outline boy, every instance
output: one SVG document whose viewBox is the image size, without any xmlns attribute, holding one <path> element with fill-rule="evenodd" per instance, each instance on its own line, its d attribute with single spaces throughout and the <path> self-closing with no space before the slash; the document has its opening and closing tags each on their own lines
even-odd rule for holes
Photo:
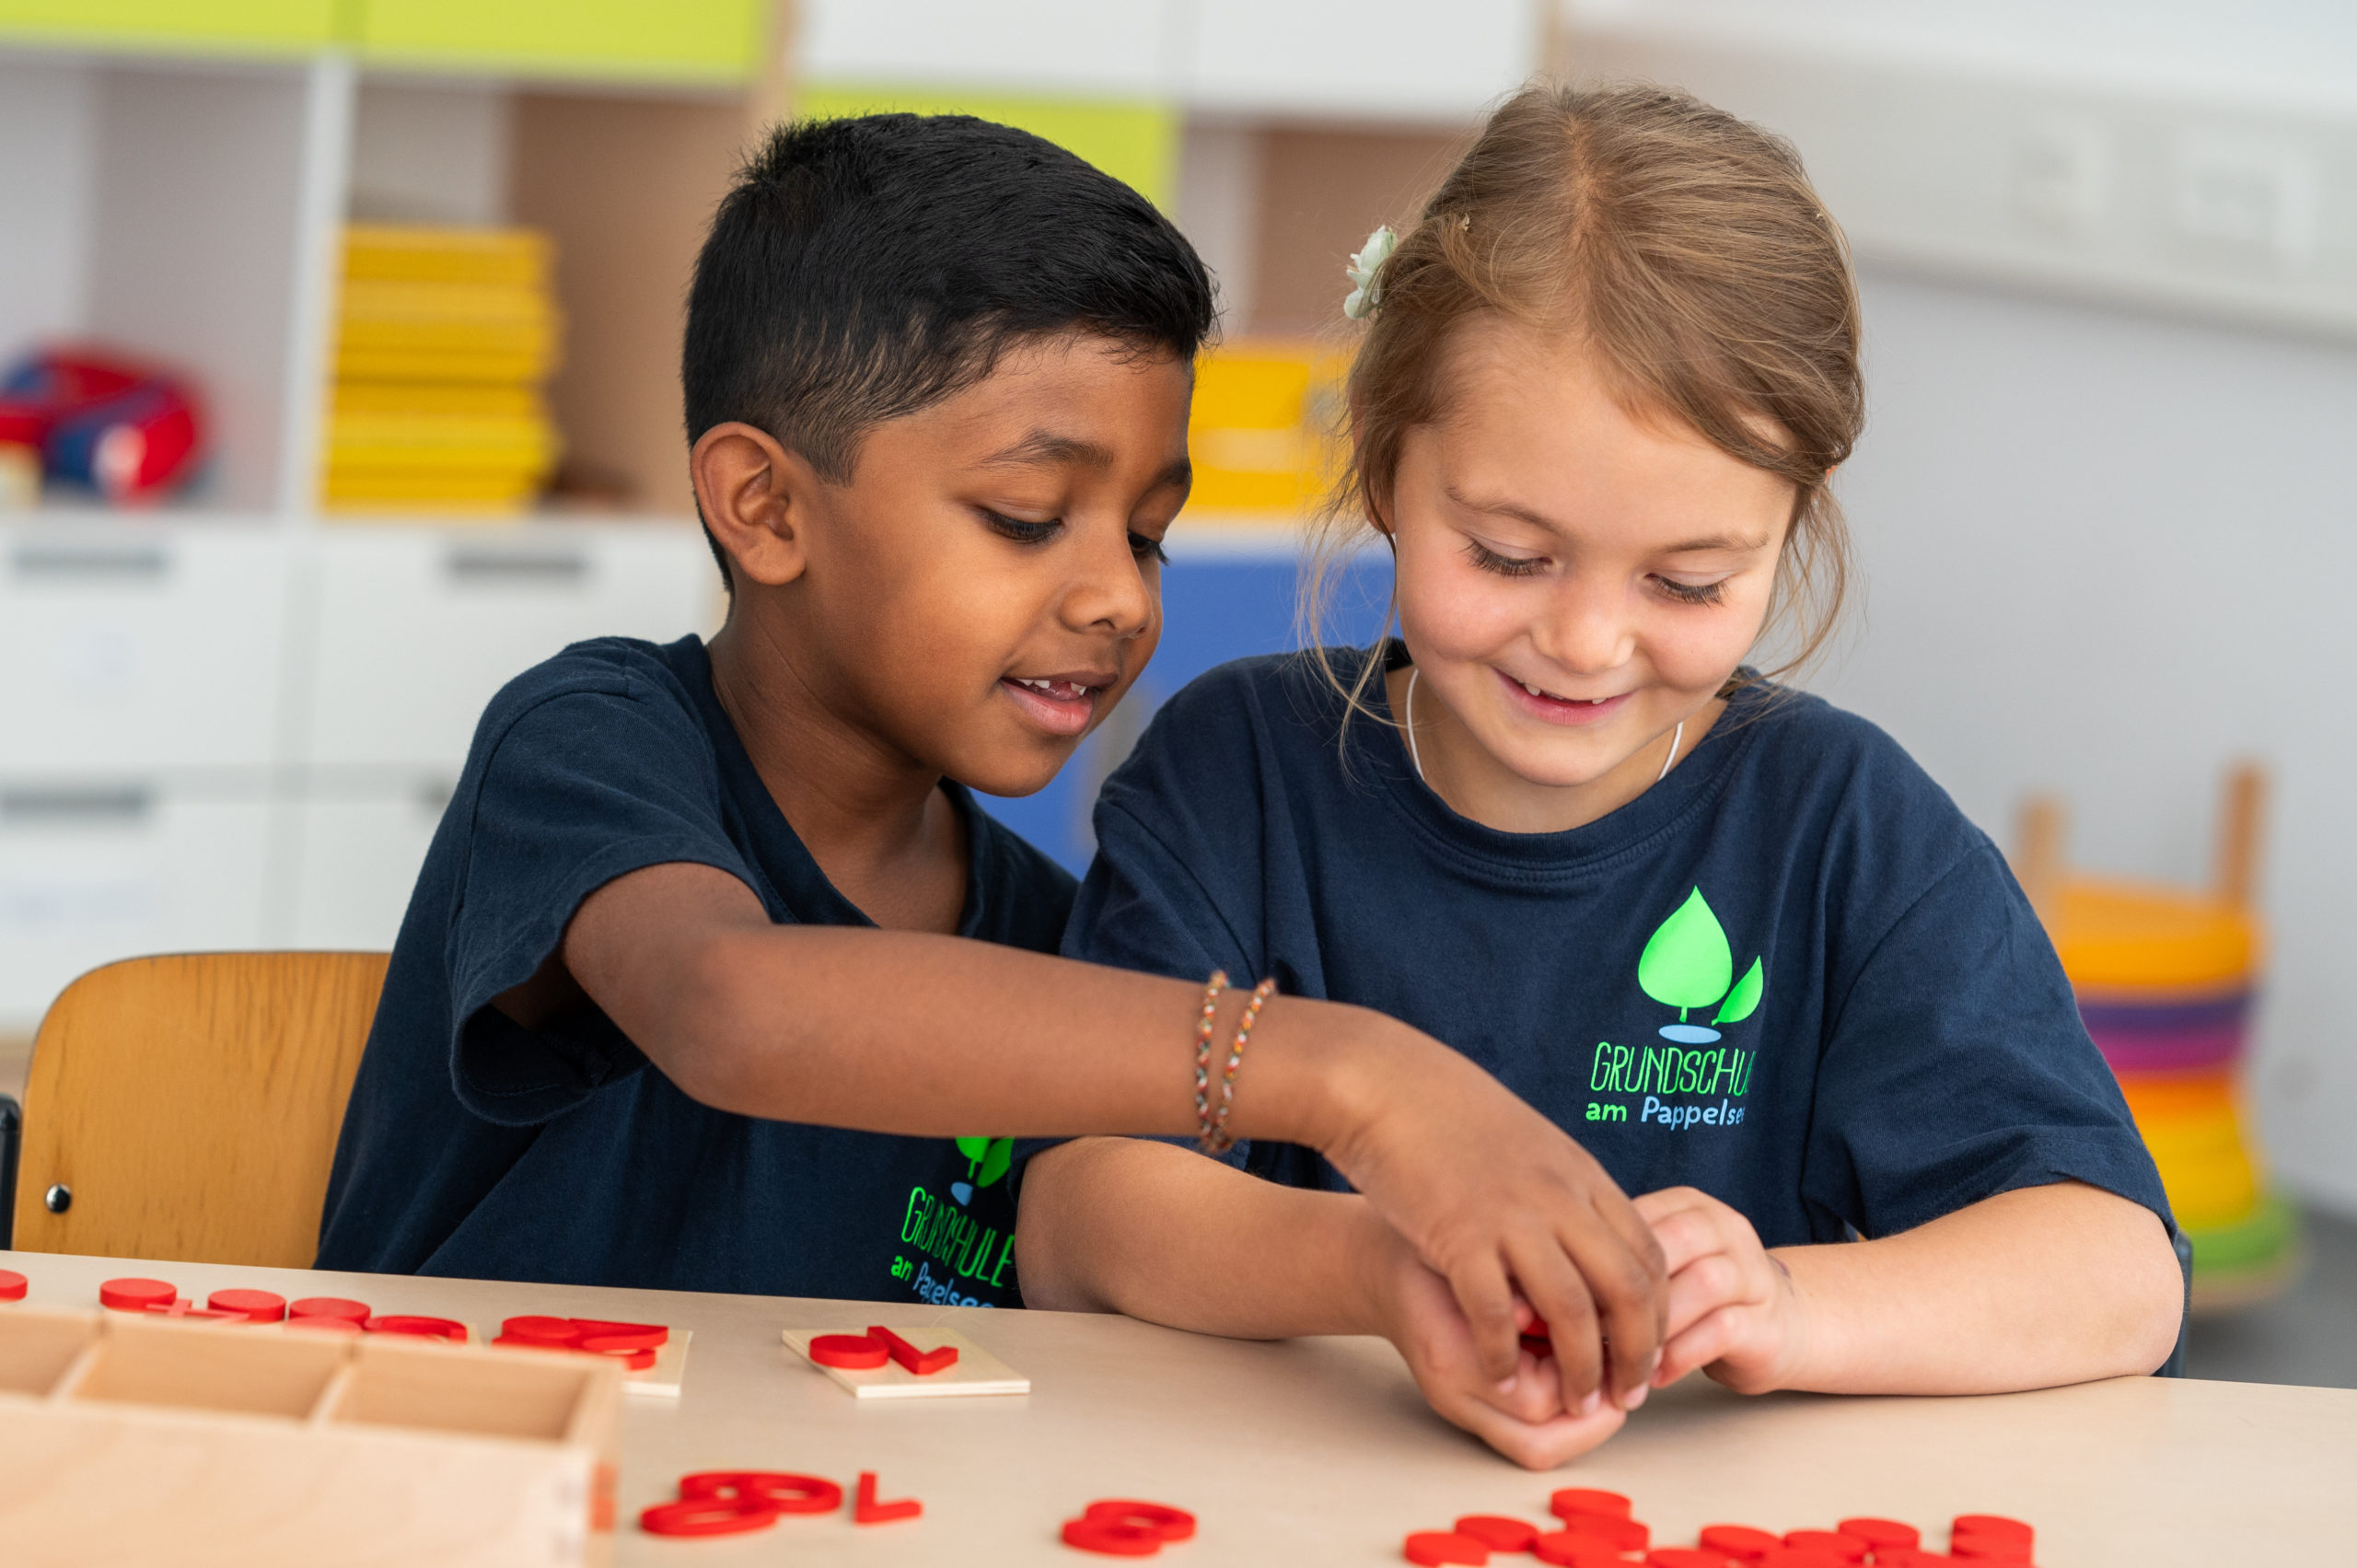
<svg viewBox="0 0 2357 1568">
<path fill-rule="evenodd" d="M 732 594 L 728 622 L 711 644 L 584 643 L 517 679 L 491 703 L 412 899 L 347 1114 L 323 1220 L 320 1267 L 791 1295 L 1016 1305 L 1008 1146 L 1002 1134 L 1190 1132 L 1190 1065 L 1202 986 L 1054 959 L 1074 885 L 968 796 L 1036 791 L 1135 680 L 1159 634 L 1158 543 L 1186 497 L 1190 363 L 1213 323 L 1209 282 L 1186 241 L 1138 195 L 1037 137 L 961 117 L 876 116 L 780 130 L 720 206 L 691 288 L 683 374 L 695 496 Z M 1516 1372 L 1516 1285 L 1555 1327 L 1565 1384 L 1641 1391 L 1663 1317 L 1660 1254 L 1641 1217 L 1578 1146 L 1438 1041 L 1364 1010 L 1279 997 L 1260 1020 L 1231 1130 L 1324 1150 L 1438 1272 L 1491 1380 Z M 1232 990 L 1213 1020 L 1225 1040 L 1243 1008 Z"/>
</svg>

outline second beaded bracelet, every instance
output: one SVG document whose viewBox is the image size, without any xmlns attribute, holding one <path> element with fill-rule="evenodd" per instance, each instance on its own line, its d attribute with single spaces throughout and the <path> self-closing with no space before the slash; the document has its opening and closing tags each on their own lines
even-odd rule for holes
<svg viewBox="0 0 2357 1568">
<path fill-rule="evenodd" d="M 1237 1077 L 1248 1040 L 1263 1006 L 1277 987 L 1274 979 L 1265 979 L 1258 984 L 1248 997 L 1232 1041 L 1223 1073 L 1219 1102 L 1214 1111 L 1207 1105 L 1207 1059 L 1199 1058 L 1198 1083 L 1199 1151 L 1213 1156 L 1225 1154 L 1236 1142 L 1226 1129 L 1232 1111 Z M 1207 996 L 1207 1008 L 1213 999 Z"/>
</svg>

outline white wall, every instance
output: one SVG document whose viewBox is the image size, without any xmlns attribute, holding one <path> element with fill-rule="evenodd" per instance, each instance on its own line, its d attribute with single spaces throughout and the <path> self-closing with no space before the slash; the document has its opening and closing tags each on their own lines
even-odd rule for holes
<svg viewBox="0 0 2357 1568">
<path fill-rule="evenodd" d="M 2267 1141 L 2285 1179 L 2307 1194 L 2357 1210 L 2357 1031 L 2349 1027 L 2346 974 L 2357 947 L 2357 818 L 2349 809 L 2357 750 L 2347 691 L 2357 653 L 2357 350 L 1939 282 L 1871 265 L 1864 271 L 1871 424 L 1839 486 L 1868 567 L 1864 615 L 1846 656 L 1812 684 L 1888 727 L 2002 843 L 2024 794 L 2051 788 L 2070 798 L 2076 862 L 2109 871 L 2196 882 L 2207 879 L 2220 772 L 2231 758 L 2255 755 L 2271 767 L 2279 789 L 2262 896 L 2276 938 L 2254 1078 Z"/>
<path fill-rule="evenodd" d="M 0 58 L 0 359 L 10 359 L 38 342 L 72 335 L 82 328 L 87 304 L 87 247 L 90 225 L 93 99 L 92 76 L 84 69 Z"/>
</svg>

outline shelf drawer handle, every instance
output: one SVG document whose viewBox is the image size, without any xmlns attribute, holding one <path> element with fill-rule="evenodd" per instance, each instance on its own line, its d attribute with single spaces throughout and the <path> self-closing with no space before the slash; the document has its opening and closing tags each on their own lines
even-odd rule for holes
<svg viewBox="0 0 2357 1568">
<path fill-rule="evenodd" d="M 29 581 L 147 585 L 161 582 L 169 573 L 169 556 L 161 547 L 107 548 L 102 546 L 24 544 L 11 552 L 11 567 L 16 577 Z"/>
<path fill-rule="evenodd" d="M 479 546 L 454 547 L 446 557 L 445 571 L 456 583 L 483 586 L 527 585 L 572 587 L 586 581 L 590 565 L 585 553 L 578 551 L 491 549 Z"/>
<path fill-rule="evenodd" d="M 120 786 L 21 786 L 0 791 L 0 820 L 15 825 L 80 826 L 134 825 L 146 820 L 154 809 L 153 792 L 140 785 Z"/>
</svg>

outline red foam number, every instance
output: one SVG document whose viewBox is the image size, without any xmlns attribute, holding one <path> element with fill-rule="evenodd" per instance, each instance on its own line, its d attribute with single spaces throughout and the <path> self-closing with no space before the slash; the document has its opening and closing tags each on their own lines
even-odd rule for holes
<svg viewBox="0 0 2357 1568">
<path fill-rule="evenodd" d="M 1160 1541 L 1172 1542 L 1192 1539 L 1196 1530 L 1196 1519 L 1190 1513 L 1162 1504 L 1137 1500 L 1117 1499 L 1092 1502 L 1084 1509 L 1084 1518 L 1098 1521 L 1116 1521 L 1153 1531 Z"/>
<path fill-rule="evenodd" d="M 942 1346 L 930 1351 L 920 1351 L 915 1345 L 888 1329 L 878 1326 L 869 1326 L 866 1337 L 884 1345 L 892 1360 L 914 1376 L 929 1376 L 957 1364 L 958 1352 L 955 1346 Z"/>
<path fill-rule="evenodd" d="M 840 1485 L 825 1478 L 785 1472 L 736 1472 L 715 1471 L 694 1473 L 682 1477 L 678 1486 L 682 1498 L 693 1500 L 734 1499 L 771 1507 L 779 1514 L 825 1514 L 839 1507 L 844 1495 Z"/>
<path fill-rule="evenodd" d="M 888 1359 L 887 1348 L 883 1343 L 867 1335 L 824 1334 L 813 1337 L 808 1345 L 808 1356 L 817 1365 L 845 1370 L 865 1370 L 882 1366 Z"/>
<path fill-rule="evenodd" d="M 861 1472 L 858 1478 L 853 1510 L 854 1522 L 863 1526 L 920 1516 L 923 1509 L 922 1502 L 913 1498 L 887 1502 L 877 1501 L 877 1477 L 876 1472 Z"/>
<path fill-rule="evenodd" d="M 1144 1557 L 1156 1554 L 1164 1542 L 1161 1534 L 1151 1527 L 1120 1518 L 1092 1518 L 1085 1516 L 1065 1521 L 1061 1529 L 1062 1539 L 1067 1546 L 1102 1555 Z"/>
<path fill-rule="evenodd" d="M 668 1536 L 702 1536 L 742 1533 L 774 1525 L 779 1511 L 766 1504 L 714 1498 L 689 1499 L 650 1506 L 640 1514 L 640 1526 L 646 1533 Z"/>
</svg>

